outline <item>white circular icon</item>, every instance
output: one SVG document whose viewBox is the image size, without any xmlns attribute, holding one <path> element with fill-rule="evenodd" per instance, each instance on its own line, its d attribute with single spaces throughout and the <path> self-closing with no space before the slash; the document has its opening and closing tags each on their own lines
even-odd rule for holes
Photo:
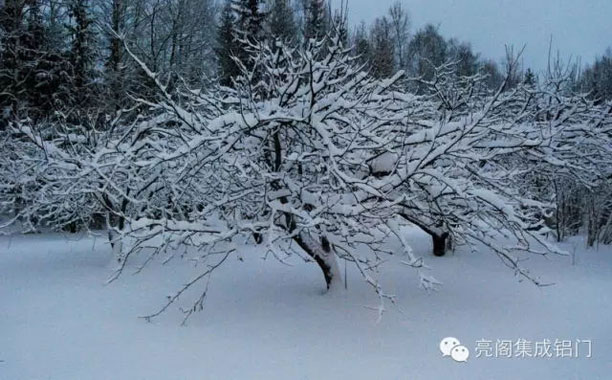
<svg viewBox="0 0 612 380">
<path fill-rule="evenodd" d="M 452 337 L 445 337 L 440 343 L 439 348 L 442 353 L 443 357 L 449 356 L 457 362 L 466 362 L 469 357 L 469 349 L 465 346 L 461 345 L 460 341 L 456 338 Z"/>
<path fill-rule="evenodd" d="M 445 337 L 440 343 L 440 351 L 442 352 L 443 356 L 450 356 L 453 348 L 460 345 L 460 343 L 458 339 L 453 337 Z"/>
<path fill-rule="evenodd" d="M 466 346 L 458 345 L 453 348 L 451 352 L 451 356 L 455 361 L 460 362 L 466 362 L 469 356 L 469 350 Z"/>
</svg>

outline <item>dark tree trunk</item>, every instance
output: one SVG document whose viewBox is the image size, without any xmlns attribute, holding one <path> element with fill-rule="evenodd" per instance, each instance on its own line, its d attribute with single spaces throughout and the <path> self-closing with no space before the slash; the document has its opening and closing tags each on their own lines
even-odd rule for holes
<svg viewBox="0 0 612 380">
<path fill-rule="evenodd" d="M 445 255 L 446 253 L 448 241 L 449 234 L 447 233 L 442 233 L 444 234 L 440 235 L 431 234 L 433 245 L 433 254 L 436 256 L 440 257 Z"/>
<path fill-rule="evenodd" d="M 110 224 L 108 232 L 108 238 L 113 251 L 113 255 L 118 262 L 123 262 L 122 249 L 122 243 L 115 233 L 114 228 L 116 228 L 120 231 L 123 231 L 125 224 L 125 219 L 123 216 L 126 212 L 129 202 L 126 198 L 121 203 L 120 211 L 121 211 L 120 215 L 116 215 L 113 211 L 116 209 L 110 200 L 106 195 L 103 195 L 103 204 L 107 209 L 107 213 L 108 223 Z M 129 196 L 129 191 L 126 192 Z"/>
<path fill-rule="evenodd" d="M 433 245 L 433 255 L 440 257 L 445 255 L 447 251 L 451 246 L 452 241 L 448 232 L 444 232 L 441 234 L 437 233 L 425 224 L 421 223 L 417 220 L 404 213 L 398 214 L 404 219 L 414 224 L 421 229 L 426 233 L 431 236 Z"/>
<path fill-rule="evenodd" d="M 321 244 L 316 244 L 316 241 L 310 241 L 311 239 L 300 236 L 295 236 L 294 240 L 317 264 L 323 273 L 326 283 L 327 289 L 330 290 L 336 284 L 342 283 L 338 270 L 334 253 L 332 252 L 330 244 L 327 238 L 323 236 L 321 239 Z"/>
</svg>

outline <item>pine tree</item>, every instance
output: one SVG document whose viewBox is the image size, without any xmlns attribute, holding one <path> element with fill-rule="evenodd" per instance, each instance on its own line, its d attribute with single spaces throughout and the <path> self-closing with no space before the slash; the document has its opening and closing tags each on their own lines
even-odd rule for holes
<svg viewBox="0 0 612 380">
<path fill-rule="evenodd" d="M 523 83 L 529 86 L 529 87 L 533 87 L 537 83 L 537 79 L 535 74 L 534 73 L 531 69 L 532 68 L 528 68 L 525 73 L 524 76 Z"/>
<path fill-rule="evenodd" d="M 3 117 L 14 116 L 19 106 L 18 101 L 20 93 L 19 84 L 19 73 L 21 53 L 22 48 L 21 44 L 22 40 L 21 36 L 24 32 L 24 3 L 17 0 L 6 0 L 0 11 L 0 83 L 0 105 L 3 109 Z"/>
<path fill-rule="evenodd" d="M 219 82 L 224 86 L 232 86 L 232 79 L 236 77 L 239 73 L 238 65 L 236 63 L 233 58 L 234 54 L 235 33 L 234 29 L 234 25 L 236 22 L 236 18 L 232 9 L 232 5 L 231 0 L 227 0 L 221 14 L 221 18 L 219 28 L 217 31 L 217 47 L 216 51 L 217 55 L 217 60 L 219 64 Z"/>
<path fill-rule="evenodd" d="M 73 101 L 78 104 L 87 104 L 91 99 L 92 91 L 91 84 L 93 77 L 93 67 L 95 59 L 94 49 L 95 39 L 94 33 L 92 29 L 93 25 L 93 21 L 89 13 L 90 13 L 88 0 L 72 0 L 69 6 L 69 12 L 72 22 L 68 27 L 69 32 L 72 39 L 70 54 L 70 60 L 72 71 L 72 93 Z"/>
<path fill-rule="evenodd" d="M 233 9 L 236 11 L 237 15 L 238 34 L 240 35 L 241 39 L 245 39 L 251 42 L 259 41 L 263 36 L 263 27 L 265 19 L 263 11 L 261 10 L 262 0 L 234 0 L 234 4 Z"/>
<path fill-rule="evenodd" d="M 248 70 L 253 67 L 254 63 L 252 57 L 251 45 L 255 44 L 263 40 L 264 36 L 264 28 L 265 16 L 261 9 L 261 0 L 234 0 L 233 8 L 236 13 L 237 27 L 235 31 L 235 38 L 234 43 L 235 47 L 235 55 Z"/>
<path fill-rule="evenodd" d="M 66 65 L 65 57 L 58 51 L 52 49 L 50 42 L 48 27 L 43 19 L 42 3 L 38 0 L 28 0 L 29 16 L 27 20 L 28 26 L 24 41 L 25 50 L 24 61 L 24 83 L 28 115 L 35 119 L 50 116 L 53 110 L 60 106 L 65 95 L 65 84 L 68 80 L 65 69 Z"/>
<path fill-rule="evenodd" d="M 589 97 L 599 104 L 607 100 L 612 100 L 612 50 L 608 49 L 604 55 L 596 59 L 592 65 L 586 67 L 579 79 L 577 85 L 582 92 L 588 93 Z"/>
<path fill-rule="evenodd" d="M 270 9 L 269 14 L 267 19 L 271 37 L 274 39 L 279 39 L 284 41 L 295 42 L 297 38 L 296 32 L 297 30 L 294 13 L 289 0 L 274 0 Z"/>
<path fill-rule="evenodd" d="M 60 93 L 63 84 L 66 80 L 64 73 L 65 62 L 62 56 L 51 48 L 47 27 L 44 22 L 40 4 L 38 0 L 31 0 L 24 2 L 17 0 L 9 0 L 2 8 L 0 14 L 1 56 L 0 69 L 0 102 L 4 116 L 19 118 L 27 116 L 35 120 L 49 115 L 62 97 Z"/>
<path fill-rule="evenodd" d="M 325 0 L 308 0 L 305 4 L 305 20 L 304 33 L 306 41 L 313 39 L 321 39 L 327 34 L 329 24 L 326 15 L 326 5 Z"/>
<path fill-rule="evenodd" d="M 227 0 L 222 12 L 220 20 L 220 24 L 217 33 L 217 46 L 216 51 L 219 68 L 219 80 L 221 85 L 226 86 L 231 86 L 233 79 L 239 75 L 239 68 L 234 59 L 236 45 L 236 35 L 235 28 L 236 18 L 232 6 L 232 0 Z"/>
<path fill-rule="evenodd" d="M 124 0 L 112 0 L 111 19 L 111 29 L 109 41 L 110 47 L 110 53 L 106 62 L 107 85 L 109 93 L 108 98 L 111 108 L 118 109 L 122 106 L 124 95 L 124 79 L 123 75 L 124 69 L 123 65 L 124 55 L 123 43 L 118 36 L 123 32 L 124 27 L 125 7 Z"/>
<path fill-rule="evenodd" d="M 367 28 L 365 22 L 362 22 L 355 32 L 353 39 L 354 52 L 358 62 L 365 68 L 363 69 L 369 70 L 371 65 L 371 46 L 369 38 L 367 32 Z"/>
</svg>

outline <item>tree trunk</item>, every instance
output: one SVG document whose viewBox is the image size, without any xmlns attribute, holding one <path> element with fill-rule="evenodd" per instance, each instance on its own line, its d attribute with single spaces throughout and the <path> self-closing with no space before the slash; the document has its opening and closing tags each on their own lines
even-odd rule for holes
<svg viewBox="0 0 612 380">
<path fill-rule="evenodd" d="M 295 234 L 294 240 L 318 265 L 323 273 L 328 291 L 342 288 L 342 280 L 336 258 L 329 241 L 325 235 L 321 235 L 320 242 L 307 233 Z M 274 171 L 280 173 L 283 160 L 282 157 L 282 145 L 281 136 L 278 130 L 273 135 L 272 141 L 274 154 L 274 161 L 269 163 L 274 169 Z M 296 223 L 293 217 L 290 213 L 285 213 L 284 227 L 288 232 L 293 233 L 296 227 Z M 275 190 L 279 190 L 283 188 L 279 181 L 275 181 L 271 184 Z M 262 236 L 256 233 L 254 236 L 256 242 L 259 243 L 263 240 Z M 287 204 L 288 201 L 286 197 L 280 197 L 281 204 Z"/>
<path fill-rule="evenodd" d="M 117 233 L 113 230 L 111 228 L 108 232 L 108 236 L 112 249 L 112 253 L 114 258 L 118 263 L 122 263 L 124 259 L 123 254 L 123 245 L 121 239 Z"/>
<path fill-rule="evenodd" d="M 302 233 L 302 235 L 294 237 L 294 241 L 311 257 L 314 259 L 323 273 L 328 291 L 342 288 L 342 279 L 335 255 L 331 248 L 329 241 L 325 236 L 322 236 L 320 243 L 308 235 Z"/>
<path fill-rule="evenodd" d="M 110 76 L 110 83 L 111 99 L 115 110 L 118 110 L 124 106 L 120 102 L 123 98 L 123 71 L 122 67 L 123 55 L 123 43 L 119 37 L 113 34 L 110 39 L 110 55 L 107 63 Z M 112 0 L 111 26 L 115 34 L 120 35 L 123 33 L 124 9 L 123 0 Z"/>
<path fill-rule="evenodd" d="M 123 250 L 123 243 L 120 235 L 115 229 L 116 227 L 119 231 L 123 231 L 125 224 L 125 219 L 121 216 L 114 215 L 109 212 L 107 216 L 109 225 L 108 226 L 108 238 L 112 248 L 113 256 L 117 262 L 121 263 L 124 259 Z M 124 200 L 122 204 L 122 211 L 125 211 L 128 203 Z"/>
<path fill-rule="evenodd" d="M 451 241 L 449 238 L 449 232 L 444 232 L 440 233 L 435 231 L 431 228 L 425 224 L 421 223 L 416 219 L 412 218 L 406 213 L 400 213 L 399 215 L 404 219 L 414 224 L 421 229 L 426 233 L 431 236 L 433 245 L 433 254 L 440 257 L 445 255 L 447 250 L 450 246 Z"/>
<path fill-rule="evenodd" d="M 440 235 L 431 234 L 433 245 L 433 251 L 434 255 L 440 257 L 445 255 L 446 254 L 447 246 L 447 242 L 449 234 L 447 233 L 442 233 L 444 234 Z"/>
</svg>

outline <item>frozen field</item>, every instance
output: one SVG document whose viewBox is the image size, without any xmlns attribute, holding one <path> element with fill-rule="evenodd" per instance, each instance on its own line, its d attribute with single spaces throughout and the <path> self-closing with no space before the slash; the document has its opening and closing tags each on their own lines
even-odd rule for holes
<svg viewBox="0 0 612 380">
<path fill-rule="evenodd" d="M 575 266 L 569 257 L 534 257 L 523 264 L 555 285 L 543 289 L 519 280 L 494 255 L 474 254 L 462 248 L 449 257 L 438 258 L 428 255 L 427 237 L 411 229 L 410 238 L 417 254 L 425 255 L 435 277 L 445 284 L 436 292 L 428 293 L 417 287 L 417 277 L 412 269 L 391 263 L 383 267 L 385 290 L 398 296 L 398 307 L 389 304 L 381 322 L 370 308 L 378 302 L 372 291 L 349 266 L 348 292 L 333 296 L 321 294 L 325 283 L 317 267 L 296 257 L 290 267 L 271 259 L 264 261 L 258 251 L 242 252 L 243 262 L 233 256 L 212 278 L 204 312 L 193 315 L 185 327 L 180 325 L 183 316 L 176 306 L 150 324 L 137 317 L 158 310 L 165 298 L 189 278 L 192 269 L 179 260 L 163 266 L 152 265 L 136 276 L 128 274 L 105 286 L 112 267 L 110 251 L 103 238 L 74 240 L 74 236 L 52 235 L 0 237 L 0 380 L 49 379 L 391 379 L 610 379 L 612 375 L 612 250 L 609 246 L 587 251 L 579 238 L 568 242 L 565 247 L 577 246 Z M 557 357 L 553 346 L 552 357 L 476 357 L 476 343 L 483 339 L 516 341 L 521 338 L 533 342 L 545 340 L 592 340 L 592 357 L 587 358 L 586 345 L 582 344 L 577 358 Z M 456 337 L 472 352 L 466 363 L 458 363 L 440 353 L 438 343 L 446 336 Z"/>
</svg>

